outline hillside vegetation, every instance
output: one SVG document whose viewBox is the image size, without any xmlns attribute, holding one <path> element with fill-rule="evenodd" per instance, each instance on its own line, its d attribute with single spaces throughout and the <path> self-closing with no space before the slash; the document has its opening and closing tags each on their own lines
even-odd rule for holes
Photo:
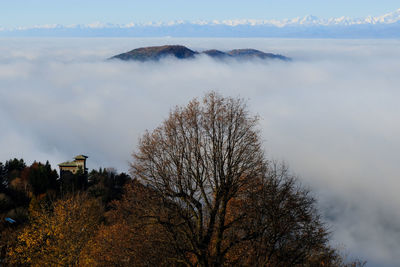
<svg viewBox="0 0 400 267">
<path fill-rule="evenodd" d="M 213 49 L 202 52 L 194 51 L 184 46 L 178 45 L 166 45 L 162 46 L 143 47 L 135 49 L 128 52 L 117 55 L 110 58 L 111 59 L 118 59 L 128 61 L 128 60 L 141 61 L 155 61 L 159 60 L 163 58 L 170 57 L 180 59 L 192 59 L 196 57 L 196 56 L 205 55 L 215 59 L 229 59 L 244 60 L 259 59 L 263 60 L 272 59 L 276 59 L 285 61 L 289 61 L 290 58 L 281 55 L 270 53 L 265 53 L 261 51 L 253 49 L 237 49 L 225 52 Z"/>
</svg>

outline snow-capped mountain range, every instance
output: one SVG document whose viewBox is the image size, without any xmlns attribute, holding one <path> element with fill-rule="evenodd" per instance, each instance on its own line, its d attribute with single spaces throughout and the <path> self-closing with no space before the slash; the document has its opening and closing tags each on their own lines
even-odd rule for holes
<svg viewBox="0 0 400 267">
<path fill-rule="evenodd" d="M 204 21 L 206 20 L 190 21 L 178 20 L 167 22 L 132 23 L 124 24 L 117 24 L 96 22 L 88 24 L 61 25 L 57 24 L 32 26 L 28 27 L 6 28 L 0 26 L 0 36 L 85 36 L 85 32 L 88 36 L 167 36 L 192 37 L 196 36 L 213 37 L 219 36 L 224 37 L 246 36 L 251 37 L 323 37 L 377 37 L 388 38 L 393 37 L 397 38 L 400 37 L 400 8 L 392 12 L 379 16 L 370 16 L 362 18 L 358 18 L 342 17 L 325 19 L 310 15 L 296 18 L 279 20 L 241 19 Z"/>
</svg>

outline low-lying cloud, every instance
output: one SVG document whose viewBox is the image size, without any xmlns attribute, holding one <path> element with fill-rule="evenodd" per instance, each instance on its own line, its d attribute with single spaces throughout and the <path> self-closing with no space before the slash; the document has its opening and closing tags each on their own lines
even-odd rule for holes
<svg viewBox="0 0 400 267">
<path fill-rule="evenodd" d="M 260 123 L 267 153 L 272 158 L 288 162 L 293 172 L 299 175 L 303 183 L 311 187 L 319 201 L 320 208 L 334 233 L 334 244 L 342 246 L 352 254 L 370 262 L 369 266 L 395 266 L 400 260 L 400 198 L 399 190 L 400 112 L 399 67 L 400 57 L 399 41 L 348 40 L 210 39 L 3 39 L 0 45 L 0 162 L 13 157 L 23 158 L 28 162 L 49 160 L 53 167 L 81 153 L 89 155 L 89 168 L 113 167 L 127 172 L 131 154 L 144 131 L 158 126 L 174 106 L 185 104 L 194 97 L 202 97 L 206 91 L 214 90 L 226 95 L 248 99 L 249 109 L 261 117 Z M 144 45 L 181 44 L 198 51 L 212 48 L 227 50 L 237 48 L 253 48 L 292 57 L 294 62 L 218 62 L 206 57 L 185 61 L 167 60 L 145 63 L 108 61 L 104 59 Z"/>
</svg>

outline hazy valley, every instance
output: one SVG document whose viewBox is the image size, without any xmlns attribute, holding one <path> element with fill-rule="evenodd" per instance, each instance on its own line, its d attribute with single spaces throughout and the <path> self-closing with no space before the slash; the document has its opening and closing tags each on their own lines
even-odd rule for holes
<svg viewBox="0 0 400 267">
<path fill-rule="evenodd" d="M 249 109 L 259 115 L 265 150 L 269 158 L 285 161 L 306 186 L 310 186 L 318 199 L 319 207 L 326 220 L 332 225 L 334 243 L 345 247 L 351 254 L 369 261 L 369 266 L 395 266 L 399 262 L 400 238 L 398 228 L 400 222 L 398 184 L 399 115 L 398 64 L 400 57 L 399 40 L 328 40 L 280 39 L 174 38 L 86 39 L 74 38 L 62 39 L 6 38 L 0 44 L 0 162 L 14 157 L 23 158 L 31 164 L 33 160 L 48 161 L 54 166 L 79 153 L 90 155 L 89 168 L 114 167 L 121 171 L 129 171 L 128 163 L 141 135 L 148 129 L 152 130 L 164 120 L 175 105 L 185 105 L 188 100 L 213 90 L 225 95 L 248 99 Z M 291 58 L 290 62 L 278 60 L 268 61 L 218 61 L 204 55 L 190 60 L 178 60 L 170 57 L 148 62 L 104 60 L 137 47 L 158 46 L 170 43 L 183 45 L 195 51 L 205 51 L 212 49 L 227 51 L 238 48 L 251 48 Z"/>
</svg>

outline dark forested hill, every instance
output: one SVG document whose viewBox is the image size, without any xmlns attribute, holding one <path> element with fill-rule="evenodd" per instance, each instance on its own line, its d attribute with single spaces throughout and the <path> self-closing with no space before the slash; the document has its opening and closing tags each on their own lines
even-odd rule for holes
<svg viewBox="0 0 400 267">
<path fill-rule="evenodd" d="M 226 52 L 221 51 L 213 49 L 202 52 L 194 51 L 184 46 L 180 45 L 166 45 L 162 46 L 143 47 L 135 49 L 128 52 L 117 55 L 110 58 L 111 59 L 118 59 L 128 61 L 128 60 L 141 61 L 156 61 L 166 57 L 173 57 L 179 59 L 189 59 L 193 58 L 198 55 L 206 55 L 212 58 L 217 59 L 228 59 L 228 58 L 241 60 L 262 59 L 275 59 L 287 61 L 291 59 L 282 55 L 270 53 L 265 53 L 261 51 L 253 49 L 237 49 Z"/>
</svg>

